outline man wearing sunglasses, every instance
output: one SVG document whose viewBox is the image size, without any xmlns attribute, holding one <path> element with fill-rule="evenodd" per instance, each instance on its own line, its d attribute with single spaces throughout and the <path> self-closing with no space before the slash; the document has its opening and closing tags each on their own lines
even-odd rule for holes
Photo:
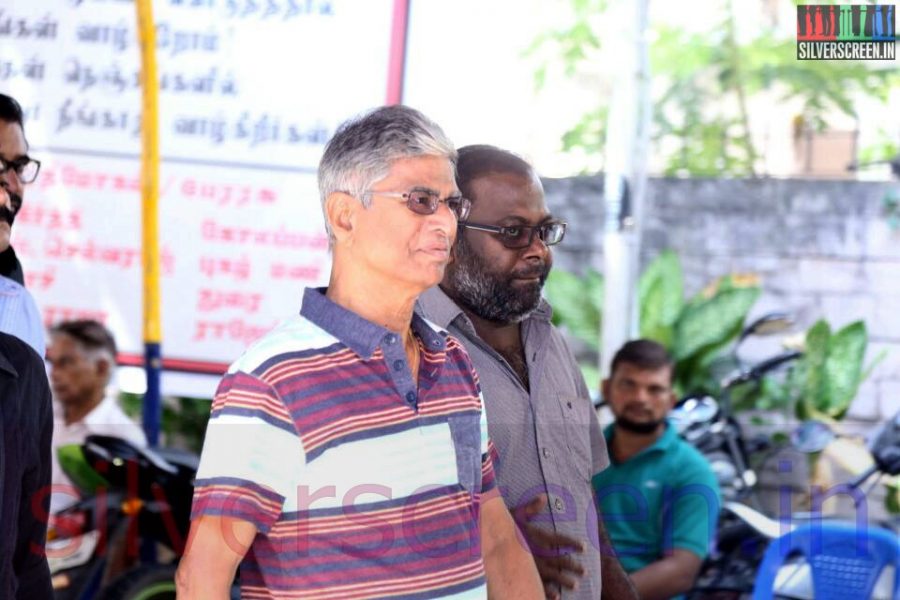
<svg viewBox="0 0 900 600">
<path fill-rule="evenodd" d="M 23 131 L 23 112 L 17 101 L 9 96 L 0 93 L 0 330 L 18 337 L 31 345 L 42 358 L 45 351 L 45 340 L 41 318 L 35 303 L 29 292 L 24 287 L 24 277 L 21 265 L 11 244 L 12 225 L 22 205 L 25 185 L 34 181 L 39 169 L 39 162 L 27 156 L 28 146 Z"/>
<path fill-rule="evenodd" d="M 479 374 L 485 400 L 489 433 L 498 451 L 497 480 L 507 506 L 513 511 L 533 551 L 548 598 L 637 598 L 610 546 L 592 494 L 591 477 L 609 464 L 605 443 L 585 384 L 573 356 L 559 332 L 550 324 L 551 309 L 540 295 L 553 262 L 550 247 L 562 241 L 567 227 L 547 211 L 541 182 L 529 164 L 516 155 L 492 146 L 478 145 L 459 149 L 456 184 L 472 205 L 467 219 L 461 222 L 451 261 L 441 284 L 422 295 L 419 306 L 424 315 L 463 341 Z"/>
<path fill-rule="evenodd" d="M 177 575 L 179 599 L 224 599 L 239 562 L 242 596 L 258 598 L 370 598 L 482 598 L 539 599 L 542 595 L 538 573 L 495 486 L 492 454 L 476 374 L 459 342 L 412 311 L 420 293 L 442 280 L 459 220 L 465 218 L 470 204 L 460 194 L 454 179 L 455 150 L 440 128 L 412 108 L 383 107 L 341 126 L 326 147 L 318 171 L 320 195 L 334 258 L 328 288 L 305 290 L 300 313 L 255 344 L 228 370 L 215 397 L 196 481 L 191 535 Z"/>
</svg>

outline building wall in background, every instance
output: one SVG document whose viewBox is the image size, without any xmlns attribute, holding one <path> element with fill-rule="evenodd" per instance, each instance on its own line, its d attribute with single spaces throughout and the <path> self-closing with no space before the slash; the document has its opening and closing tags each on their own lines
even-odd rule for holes
<svg viewBox="0 0 900 600">
<path fill-rule="evenodd" d="M 883 201 L 889 193 L 900 194 L 899 184 L 831 181 L 763 179 L 748 180 L 653 179 L 649 182 L 641 261 L 644 265 L 660 252 L 671 247 L 682 259 L 687 294 L 696 293 L 715 278 L 730 273 L 758 273 L 764 291 L 750 317 L 774 310 L 792 310 L 803 330 L 823 316 L 836 328 L 861 318 L 866 322 L 870 339 L 868 361 L 887 349 L 887 355 L 864 384 L 850 412 L 853 417 L 868 420 L 883 419 L 900 409 L 900 229 L 892 229 Z M 601 176 L 544 180 L 549 208 L 570 223 L 566 240 L 555 251 L 555 267 L 579 273 L 587 264 L 602 272 L 603 205 Z M 774 340 L 762 340 L 746 346 L 748 356 L 772 352 Z"/>
</svg>

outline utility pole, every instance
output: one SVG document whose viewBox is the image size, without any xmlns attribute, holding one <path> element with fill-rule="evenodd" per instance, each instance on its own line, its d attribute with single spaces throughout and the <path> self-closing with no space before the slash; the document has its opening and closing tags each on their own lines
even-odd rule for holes
<svg viewBox="0 0 900 600">
<path fill-rule="evenodd" d="M 643 208 L 646 187 L 650 116 L 650 73 L 647 36 L 649 0 L 614 0 L 609 13 L 618 35 L 610 40 L 611 55 L 617 57 L 618 71 L 608 118 L 604 186 L 605 215 L 604 232 L 604 297 L 599 370 L 604 377 L 608 375 L 609 364 L 614 353 L 626 341 L 636 336 L 639 330 L 637 289 Z"/>
</svg>

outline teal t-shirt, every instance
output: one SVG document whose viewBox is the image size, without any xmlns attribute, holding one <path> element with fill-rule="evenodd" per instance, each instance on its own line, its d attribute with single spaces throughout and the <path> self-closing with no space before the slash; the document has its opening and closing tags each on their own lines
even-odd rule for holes
<svg viewBox="0 0 900 600">
<path fill-rule="evenodd" d="M 664 433 L 654 444 L 623 463 L 612 460 L 608 468 L 593 477 L 592 482 L 601 513 L 612 543 L 625 570 L 630 573 L 662 558 L 673 548 L 687 549 L 703 559 L 707 554 L 715 533 L 721 498 L 717 482 L 708 462 L 700 452 L 679 437 L 670 422 Z M 604 431 L 608 447 L 612 448 L 613 425 Z"/>
</svg>

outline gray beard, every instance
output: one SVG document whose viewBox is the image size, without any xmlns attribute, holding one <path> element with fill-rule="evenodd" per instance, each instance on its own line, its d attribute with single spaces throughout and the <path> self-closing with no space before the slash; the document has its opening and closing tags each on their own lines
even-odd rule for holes
<svg viewBox="0 0 900 600">
<path fill-rule="evenodd" d="M 513 288 L 512 281 L 517 273 L 513 273 L 504 278 L 488 272 L 487 267 L 482 259 L 470 250 L 463 237 L 457 243 L 454 261 L 448 266 L 445 280 L 448 284 L 453 299 L 471 312 L 488 321 L 503 324 L 511 324 L 518 323 L 526 319 L 538 308 L 541 298 L 541 290 L 550 268 L 545 264 L 529 271 L 529 275 L 535 274 L 540 277 L 539 282 L 529 287 L 518 290 Z"/>
</svg>

